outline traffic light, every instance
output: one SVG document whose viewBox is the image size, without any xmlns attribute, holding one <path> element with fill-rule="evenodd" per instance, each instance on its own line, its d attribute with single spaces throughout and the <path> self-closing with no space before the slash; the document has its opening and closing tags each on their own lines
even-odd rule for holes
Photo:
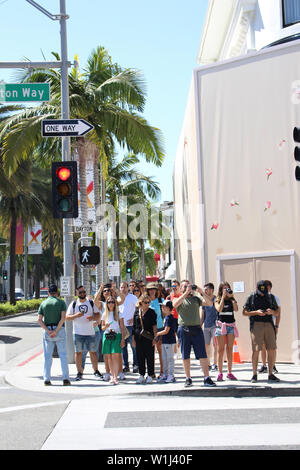
<svg viewBox="0 0 300 470">
<path fill-rule="evenodd" d="M 3 273 L 3 280 L 7 280 L 8 278 L 8 274 L 7 270 L 4 270 Z"/>
<path fill-rule="evenodd" d="M 132 272 L 132 264 L 130 260 L 128 261 L 126 261 L 126 272 L 127 274 L 131 274 Z"/>
<path fill-rule="evenodd" d="M 78 218 L 78 193 L 77 170 L 77 162 L 71 161 L 66 162 L 52 162 L 52 191 L 53 213 L 54 218 Z"/>
<path fill-rule="evenodd" d="M 293 135 L 294 141 L 299 143 L 300 141 L 300 128 L 295 127 L 293 131 Z M 300 162 L 300 147 L 298 146 L 296 146 L 294 150 L 294 157 L 296 161 Z M 298 166 L 296 166 L 295 171 L 295 177 L 297 181 L 300 181 L 300 167 Z"/>
</svg>

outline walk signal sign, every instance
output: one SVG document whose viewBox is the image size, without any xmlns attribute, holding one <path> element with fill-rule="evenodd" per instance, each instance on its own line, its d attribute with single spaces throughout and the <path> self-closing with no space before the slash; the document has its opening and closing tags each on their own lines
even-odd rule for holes
<svg viewBox="0 0 300 470">
<path fill-rule="evenodd" d="M 96 265 L 100 263 L 100 250 L 98 246 L 83 246 L 79 248 L 79 261 L 82 266 Z"/>
<path fill-rule="evenodd" d="M 78 192 L 77 169 L 77 163 L 73 161 L 66 162 L 52 162 L 52 191 L 53 213 L 54 218 L 78 218 Z"/>
<path fill-rule="evenodd" d="M 7 280 L 8 278 L 8 274 L 7 270 L 4 270 L 3 273 L 3 280 Z"/>
</svg>

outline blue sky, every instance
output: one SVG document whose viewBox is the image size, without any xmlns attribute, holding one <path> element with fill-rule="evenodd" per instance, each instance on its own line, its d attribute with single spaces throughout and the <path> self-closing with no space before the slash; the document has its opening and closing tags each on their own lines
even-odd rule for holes
<svg viewBox="0 0 300 470">
<path fill-rule="evenodd" d="M 102 0 L 66 0 L 67 12 L 70 17 L 67 23 L 68 43 L 68 57 L 71 62 L 75 54 L 79 55 L 80 65 L 82 69 L 92 49 L 100 45 L 106 48 L 114 61 L 125 67 L 137 68 L 143 72 L 147 86 L 147 101 L 144 116 L 150 124 L 161 129 L 164 137 L 166 155 L 164 165 L 158 169 L 149 163 L 141 166 L 144 173 L 152 177 L 160 184 L 162 192 L 161 200 L 173 200 L 172 183 L 173 165 L 193 69 L 196 65 L 196 58 L 207 8 L 208 0 L 154 0 L 150 1 L 132 0 L 114 0 L 109 2 Z M 44 61 L 43 54 L 47 60 L 52 60 L 51 51 L 60 52 L 59 23 L 49 19 L 24 0 L 0 0 L 0 16 L 1 20 L 0 39 L 0 61 L 20 61 L 26 57 L 33 61 Z M 59 0 L 35 0 L 53 14 L 59 13 Z M 16 81 L 12 70 L 0 69 L 0 78 L 8 83 Z"/>
</svg>

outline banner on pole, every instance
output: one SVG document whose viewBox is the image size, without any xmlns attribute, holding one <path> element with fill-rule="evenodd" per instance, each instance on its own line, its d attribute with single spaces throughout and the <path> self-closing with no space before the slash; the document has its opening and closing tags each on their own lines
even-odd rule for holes
<svg viewBox="0 0 300 470">
<path fill-rule="evenodd" d="M 28 228 L 28 254 L 41 254 L 42 252 L 42 227 L 39 223 L 35 223 L 34 225 Z"/>
</svg>

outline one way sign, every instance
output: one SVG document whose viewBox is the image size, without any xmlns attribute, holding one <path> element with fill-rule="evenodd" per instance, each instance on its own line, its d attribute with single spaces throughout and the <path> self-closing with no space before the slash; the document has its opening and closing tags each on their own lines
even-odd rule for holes
<svg viewBox="0 0 300 470">
<path fill-rule="evenodd" d="M 42 137 L 61 137 L 68 136 L 72 137 L 83 136 L 92 130 L 94 127 L 89 123 L 83 119 L 72 119 L 68 120 L 42 120 Z"/>
</svg>

